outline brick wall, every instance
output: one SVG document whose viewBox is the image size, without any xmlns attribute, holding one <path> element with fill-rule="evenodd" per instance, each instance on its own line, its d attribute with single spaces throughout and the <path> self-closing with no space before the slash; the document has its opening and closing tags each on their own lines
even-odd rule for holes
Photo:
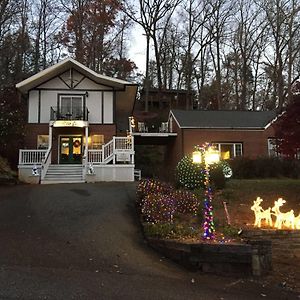
<svg viewBox="0 0 300 300">
<path fill-rule="evenodd" d="M 74 135 L 85 136 L 85 128 L 71 127 L 59 127 L 53 128 L 52 137 L 52 163 L 57 163 L 58 153 L 58 142 L 59 136 L 66 135 Z M 49 124 L 27 124 L 25 131 L 25 148 L 30 149 L 37 149 L 37 135 L 49 135 Z M 116 125 L 112 124 L 108 124 L 102 125 L 104 124 L 96 125 L 94 124 L 89 126 L 89 136 L 93 135 L 98 134 L 104 135 L 104 139 L 105 143 L 111 140 L 116 133 Z"/>
<path fill-rule="evenodd" d="M 167 168 L 170 170 L 170 175 L 174 174 L 174 170 L 179 160 L 185 155 L 191 154 L 193 152 L 196 145 L 202 145 L 206 142 L 241 142 L 243 145 L 243 157 L 255 158 L 259 156 L 268 156 L 268 138 L 274 137 L 274 128 L 271 126 L 264 130 L 238 130 L 234 129 L 230 130 L 197 129 L 181 129 L 175 121 L 173 121 L 173 132 L 177 132 L 177 136 L 173 143 L 169 144 L 166 153 L 165 163 Z"/>
<path fill-rule="evenodd" d="M 178 162 L 184 155 L 191 154 L 194 150 L 194 146 L 203 144 L 206 142 L 241 142 L 243 145 L 243 157 L 255 158 L 259 156 L 268 156 L 268 138 L 274 137 L 274 130 L 272 126 L 269 127 L 265 130 L 223 130 L 201 129 L 181 129 L 174 120 L 173 125 L 173 132 L 177 132 L 177 137 L 173 143 L 168 146 L 166 159 L 166 163 L 171 170 L 174 170 Z"/>
<path fill-rule="evenodd" d="M 264 156 L 268 155 L 268 148 L 267 137 L 273 136 L 271 128 L 267 133 L 263 130 L 220 130 L 198 129 L 184 129 L 183 133 L 184 153 L 186 154 L 193 153 L 195 145 L 201 145 L 207 142 L 241 142 L 243 145 L 243 157 L 255 158 L 259 156 Z"/>
</svg>

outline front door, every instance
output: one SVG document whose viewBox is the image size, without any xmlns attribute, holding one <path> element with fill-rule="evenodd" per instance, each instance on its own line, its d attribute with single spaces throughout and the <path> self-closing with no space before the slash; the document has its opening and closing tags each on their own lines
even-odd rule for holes
<svg viewBox="0 0 300 300">
<path fill-rule="evenodd" d="M 80 136 L 62 136 L 64 137 L 60 137 L 60 163 L 63 164 L 78 164 L 82 163 L 82 137 Z"/>
</svg>

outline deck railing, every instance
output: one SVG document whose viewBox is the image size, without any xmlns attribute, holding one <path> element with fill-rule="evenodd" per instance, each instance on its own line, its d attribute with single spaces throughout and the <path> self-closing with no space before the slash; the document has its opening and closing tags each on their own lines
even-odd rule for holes
<svg viewBox="0 0 300 300">
<path fill-rule="evenodd" d="M 134 154 L 134 149 L 133 138 L 131 137 L 113 137 L 113 140 L 110 141 L 104 145 L 102 145 L 102 149 L 100 150 L 88 150 L 88 163 L 99 164 L 105 164 L 113 160 L 113 163 L 115 163 L 115 155 L 122 153 L 127 153 Z"/>
<path fill-rule="evenodd" d="M 132 164 L 133 162 L 134 146 L 133 137 L 113 137 L 113 139 L 106 144 L 102 145 L 102 149 L 96 150 L 89 149 L 84 152 L 84 156 L 83 163 L 85 170 L 89 163 L 98 164 L 104 164 L 108 163 L 113 160 L 113 163 L 115 163 L 115 156 L 123 153 L 127 155 L 132 156 Z M 25 150 L 21 149 L 19 153 L 19 165 L 42 165 L 42 177 L 47 170 L 49 165 L 51 161 L 51 148 L 47 150 Z"/>
<path fill-rule="evenodd" d="M 22 165 L 41 165 L 44 158 L 45 158 L 47 150 L 30 150 L 20 149 L 19 152 L 19 164 Z"/>
<path fill-rule="evenodd" d="M 117 151 L 133 151 L 133 139 L 128 137 L 113 137 L 114 145 L 114 149 Z"/>
<path fill-rule="evenodd" d="M 102 159 L 103 155 L 102 154 L 102 150 L 88 150 L 88 162 L 91 163 L 97 164 L 101 164 L 103 160 Z"/>
<path fill-rule="evenodd" d="M 89 112 L 87 108 L 88 107 L 74 107 L 72 108 L 64 106 L 52 106 L 50 110 L 50 120 L 54 121 L 59 120 L 81 120 L 88 121 L 88 116 Z"/>
<path fill-rule="evenodd" d="M 84 154 L 82 162 L 83 166 L 83 170 L 82 172 L 83 178 L 85 178 L 87 173 L 88 163 L 88 149 L 89 148 L 85 147 Z"/>
</svg>

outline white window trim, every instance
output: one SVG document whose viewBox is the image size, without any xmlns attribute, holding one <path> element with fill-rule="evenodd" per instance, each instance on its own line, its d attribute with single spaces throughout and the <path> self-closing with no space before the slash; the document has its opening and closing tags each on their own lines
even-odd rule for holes
<svg viewBox="0 0 300 300">
<path fill-rule="evenodd" d="M 221 154 L 221 145 L 232 145 L 233 147 L 233 158 L 238 157 L 244 156 L 243 155 L 243 143 L 239 142 L 231 142 L 233 143 L 227 142 L 219 142 L 215 143 L 211 143 L 214 145 L 217 145 L 218 150 Z M 241 149 L 241 155 L 237 156 L 236 153 L 236 146 L 239 145 L 240 145 Z"/>
</svg>

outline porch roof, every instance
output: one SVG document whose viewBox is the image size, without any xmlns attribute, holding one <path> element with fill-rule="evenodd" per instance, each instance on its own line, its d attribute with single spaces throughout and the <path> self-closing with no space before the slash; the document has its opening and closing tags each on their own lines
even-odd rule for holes
<svg viewBox="0 0 300 300">
<path fill-rule="evenodd" d="M 120 89 L 124 90 L 125 86 L 132 85 L 137 85 L 132 83 L 119 79 L 99 74 L 92 70 L 72 58 L 68 58 L 26 79 L 16 85 L 16 87 L 20 92 L 25 94 L 30 90 L 38 86 L 48 80 L 49 80 L 58 75 L 61 74 L 71 68 L 73 68 L 97 83 L 105 85 L 110 86 L 116 89 Z"/>
<path fill-rule="evenodd" d="M 170 116 L 172 114 L 180 128 L 192 128 L 215 129 L 266 129 L 272 122 L 276 117 L 276 111 L 207 111 L 209 110 L 204 111 L 194 110 L 190 111 L 178 110 L 171 110 Z"/>
</svg>

